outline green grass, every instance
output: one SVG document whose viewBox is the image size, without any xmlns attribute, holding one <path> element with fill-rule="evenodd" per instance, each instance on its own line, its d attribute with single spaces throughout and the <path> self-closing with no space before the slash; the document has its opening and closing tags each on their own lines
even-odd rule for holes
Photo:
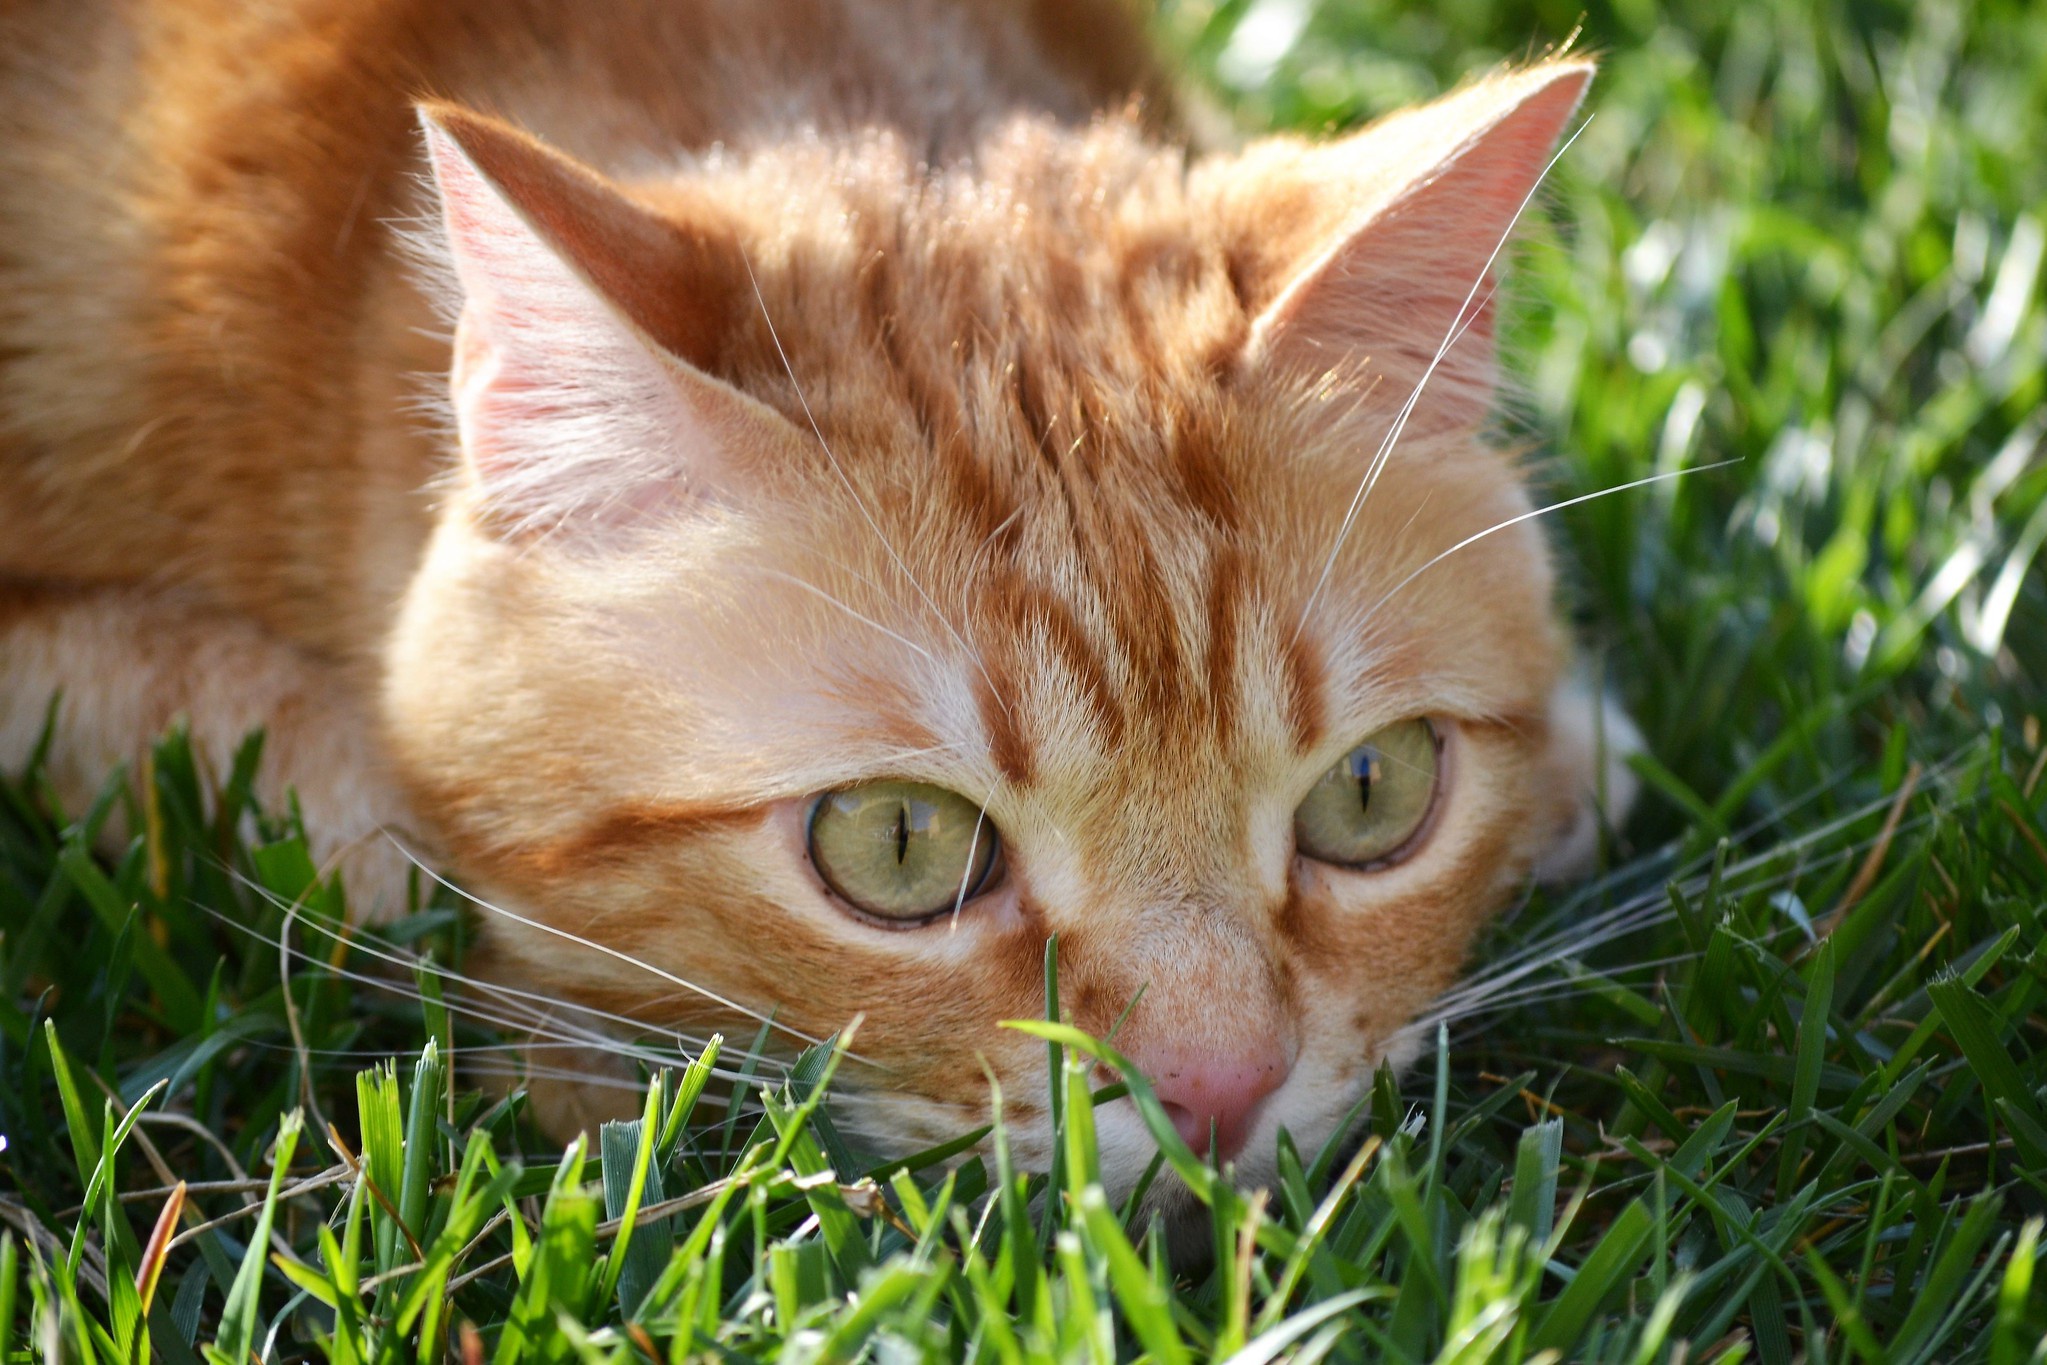
<svg viewBox="0 0 2047 1365">
<path fill-rule="evenodd" d="M 1569 34 L 1604 57 L 1589 126 L 1552 178 L 1552 222 L 1530 230 L 1511 339 L 1525 387 L 1508 424 L 1545 452 L 1538 476 L 1552 501 L 1683 468 L 1686 478 L 1571 508 L 1552 520 L 1585 638 L 1649 737 L 1645 798 L 1595 884 L 1529 904 L 1491 937 L 1476 987 L 1445 1020 L 1447 1042 L 1404 1079 L 1380 1078 L 1352 1146 L 1291 1155 L 1277 1189 L 1247 1195 L 1172 1154 L 1214 1213 L 1214 1265 L 1176 1275 L 1155 1237 L 1093 1187 L 1084 1065 L 1062 1072 L 1063 1166 L 1049 1179 L 990 1162 L 871 1170 L 816 1105 L 833 1058 L 819 1051 L 772 1090 L 702 1068 L 662 1076 L 641 1123 L 608 1127 L 589 1151 L 549 1151 L 510 1102 L 469 1092 L 460 1057 L 494 1041 L 421 971 L 411 996 L 350 978 L 382 950 L 458 962 L 467 926 L 444 904 L 344 942 L 339 888 L 317 884 L 288 816 L 250 817 L 245 773 L 200 776 L 175 735 L 91 811 L 58 811 L 31 770 L 0 789 L 0 1359 L 162 1359 L 711 1357 L 1507 1361 L 2047 1361 L 2047 1265 L 2047 785 L 2038 712 L 2046 695 L 2047 321 L 2040 281 L 2047 166 L 2047 13 L 2013 0 L 1950 7 L 1820 0 L 1688 9 L 1570 0 L 1329 0 L 1278 55 L 1289 6 L 1172 2 L 1161 27 L 1249 126 L 1337 127 Z M 118 806 L 141 835 L 111 864 L 86 850 Z"/>
</svg>

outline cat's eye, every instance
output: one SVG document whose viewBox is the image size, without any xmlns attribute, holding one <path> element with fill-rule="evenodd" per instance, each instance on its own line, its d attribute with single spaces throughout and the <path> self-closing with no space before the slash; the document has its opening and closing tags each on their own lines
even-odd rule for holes
<svg viewBox="0 0 2047 1365">
<path fill-rule="evenodd" d="M 933 785 L 906 781 L 881 781 L 825 794 L 819 798 L 809 821 L 809 852 L 817 872 L 834 892 L 856 908 L 886 920 L 912 922 L 950 911 L 983 890 L 995 866 L 998 835 L 983 809 L 959 794 Z"/>
<path fill-rule="evenodd" d="M 1295 811 L 1295 840 L 1299 853 L 1322 862 L 1353 866 L 1374 863 L 1400 852 L 1421 829 L 1433 804 L 1438 774 L 1438 744 L 1435 730 L 1426 719 L 1413 719 L 1392 724 L 1374 733 L 1324 773 Z"/>
</svg>

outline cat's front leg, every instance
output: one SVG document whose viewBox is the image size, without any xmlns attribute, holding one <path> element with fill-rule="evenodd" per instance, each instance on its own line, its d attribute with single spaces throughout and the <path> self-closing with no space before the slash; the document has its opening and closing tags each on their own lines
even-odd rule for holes
<svg viewBox="0 0 2047 1365">
<path fill-rule="evenodd" d="M 361 919 L 397 912 L 406 906 L 410 861 L 384 831 L 405 834 L 411 824 L 405 802 L 384 768 L 371 717 L 337 670 L 272 637 L 244 618 L 196 607 L 160 593 L 129 587 L 77 588 L 0 582 L 0 771 L 16 774 L 30 759 L 56 696 L 59 704 L 45 776 L 68 813 L 89 806 L 112 768 L 123 762 L 135 766 L 174 719 L 186 719 L 203 773 L 216 780 L 224 777 L 243 738 L 259 728 L 266 734 L 256 793 L 268 809 L 282 810 L 288 789 L 296 790 L 316 861 L 341 868 L 352 909 Z M 117 826 L 108 837 L 127 838 Z"/>
<path fill-rule="evenodd" d="M 1551 700 L 1546 789 L 1560 807 L 1559 817 L 1534 866 L 1536 878 L 1547 885 L 1570 881 L 1588 875 L 1597 865 L 1602 830 L 1615 830 L 1623 823 L 1638 794 L 1640 782 L 1627 760 L 1646 746 L 1638 728 L 1611 694 L 1597 687 L 1577 670 L 1556 689 Z"/>
</svg>

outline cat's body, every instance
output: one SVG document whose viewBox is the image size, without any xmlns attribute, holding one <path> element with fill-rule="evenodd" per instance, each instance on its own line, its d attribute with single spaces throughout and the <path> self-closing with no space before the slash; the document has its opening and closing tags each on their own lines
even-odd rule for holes
<svg viewBox="0 0 2047 1365">
<path fill-rule="evenodd" d="M 1414 1012 L 1453 979 L 1474 931 L 1536 860 L 1586 836 L 1591 711 L 1568 698 L 1544 552 L 1510 464 L 1478 439 L 1492 387 L 1488 267 L 1585 85 L 1586 67 L 1560 63 L 1500 78 L 1339 145 L 1278 142 L 1190 163 L 1133 20 L 1091 0 L 748 0 L 66 4 L 48 0 L 0 13 L 0 764 L 23 760 L 53 689 L 65 694 L 53 770 L 74 799 L 180 712 L 217 759 L 250 726 L 267 726 L 270 782 L 295 784 L 323 853 L 346 851 L 357 903 L 393 905 L 406 865 L 378 828 L 402 829 L 488 898 L 653 970 L 505 918 L 487 924 L 489 971 L 540 993 L 661 1023 L 728 1027 L 768 1010 L 795 1035 L 824 1036 L 862 1011 L 853 1117 L 884 1146 L 950 1136 L 981 1113 L 991 1066 L 1033 1151 L 1043 1047 L 992 1025 L 1041 1010 L 1043 945 L 1058 934 L 1068 1015 L 1104 1032 L 1143 989 L 1119 1037 L 1197 1128 L 1257 1165 L 1283 1123 L 1308 1143 L 1333 1125 Z M 823 873 L 816 798 L 890 778 L 965 794 L 1003 848 L 936 920 L 889 920 Z M 1302 855 L 1296 807 L 1330 764 L 1398 723 L 1441 744 L 1408 841 L 1353 868 Z M 450 363 L 444 306 L 462 300 L 451 433 L 419 399 Z M 1103 1119 L 1111 1179 L 1133 1179 L 1146 1148 L 1127 1113 Z M 436 97 L 425 150 L 413 100 Z M 528 129 L 605 180 L 509 130 Z"/>
</svg>

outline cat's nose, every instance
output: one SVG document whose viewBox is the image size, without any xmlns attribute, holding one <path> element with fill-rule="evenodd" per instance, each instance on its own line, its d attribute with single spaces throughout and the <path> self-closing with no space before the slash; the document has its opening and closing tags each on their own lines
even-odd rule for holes
<svg viewBox="0 0 2047 1365">
<path fill-rule="evenodd" d="M 1212 1132 L 1219 1157 L 1230 1160 L 1242 1150 L 1252 1131 L 1260 1104 L 1286 1081 L 1292 1064 L 1276 1045 L 1242 1050 L 1214 1051 L 1177 1047 L 1149 1050 L 1133 1058 L 1147 1077 L 1183 1139 L 1197 1155 L 1207 1156 Z"/>
</svg>

